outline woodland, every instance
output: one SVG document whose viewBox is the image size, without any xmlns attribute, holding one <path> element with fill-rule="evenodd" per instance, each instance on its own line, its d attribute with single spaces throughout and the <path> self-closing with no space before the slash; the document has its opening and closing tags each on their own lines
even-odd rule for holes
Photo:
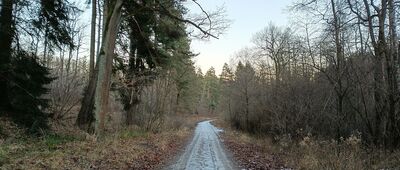
<svg viewBox="0 0 400 170">
<path fill-rule="evenodd" d="M 304 169 L 362 169 L 399 168 L 400 162 L 400 55 L 399 33 L 400 0 L 296 0 L 287 8 L 294 22 L 289 26 L 278 26 L 271 22 L 254 35 L 248 46 L 238 50 L 232 58 L 223 65 L 221 74 L 214 67 L 204 71 L 195 65 L 194 59 L 198 54 L 192 52 L 190 44 L 194 40 L 206 41 L 219 38 L 228 29 L 232 21 L 228 18 L 224 6 L 211 11 L 202 7 L 201 0 L 89 0 L 84 3 L 64 0 L 0 0 L 0 168 L 10 169 L 30 167 L 17 166 L 18 161 L 29 159 L 23 155 L 28 152 L 45 163 L 31 163 L 39 169 L 52 168 L 52 159 L 71 160 L 63 168 L 74 166 L 79 169 L 98 169 L 120 168 L 130 164 L 148 162 L 135 169 L 157 169 L 149 159 L 159 159 L 156 150 L 153 157 L 137 157 L 138 161 L 118 164 L 114 167 L 107 167 L 109 162 L 98 162 L 105 157 L 84 158 L 72 156 L 76 150 L 69 152 L 68 147 L 90 147 L 94 155 L 105 152 L 108 144 L 123 152 L 124 139 L 141 147 L 140 142 L 158 139 L 162 151 L 181 146 L 164 143 L 178 143 L 187 140 L 196 121 L 206 118 L 217 119 L 216 125 L 226 128 L 225 140 L 228 149 L 257 145 L 270 155 L 279 155 L 279 168 L 286 167 Z M 82 14 L 90 9 L 91 23 L 82 22 Z M 192 13 L 187 6 L 188 2 L 196 7 L 200 13 Z M 259 164 L 273 164 L 267 160 Z M 258 169 L 277 169 L 273 168 L 258 167 Z M 243 152 L 253 153 L 255 149 Z M 234 140 L 243 141 L 235 144 Z"/>
</svg>

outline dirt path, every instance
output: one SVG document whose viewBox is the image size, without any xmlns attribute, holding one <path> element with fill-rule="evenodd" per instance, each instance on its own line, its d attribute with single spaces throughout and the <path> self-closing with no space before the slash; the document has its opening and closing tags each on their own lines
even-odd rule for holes
<svg viewBox="0 0 400 170">
<path fill-rule="evenodd" d="M 237 169 L 232 162 L 227 156 L 219 139 L 218 134 L 221 130 L 218 129 L 211 124 L 210 125 L 210 121 L 198 122 L 193 139 L 186 149 L 184 153 L 180 156 L 178 160 L 175 164 L 170 166 L 168 169 L 181 170 L 181 169 L 194 170 L 200 169 L 203 170 L 224 170 Z"/>
</svg>

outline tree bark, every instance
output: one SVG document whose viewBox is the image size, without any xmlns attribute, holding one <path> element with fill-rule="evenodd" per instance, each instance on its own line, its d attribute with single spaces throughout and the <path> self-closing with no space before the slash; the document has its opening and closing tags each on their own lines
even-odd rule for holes
<svg viewBox="0 0 400 170">
<path fill-rule="evenodd" d="M 91 0 L 92 2 L 92 12 L 91 27 L 91 31 L 90 46 L 90 50 L 89 67 L 89 77 L 91 77 L 94 71 L 95 63 L 94 65 L 95 52 L 96 28 L 96 7 L 97 1 L 95 0 Z"/>
<path fill-rule="evenodd" d="M 105 16 L 103 17 L 104 21 L 102 42 L 96 61 L 97 59 L 93 73 L 90 77 L 88 86 L 85 92 L 80 111 L 77 118 L 76 123 L 81 129 L 87 131 L 91 133 L 94 132 L 100 136 L 104 128 L 104 120 L 106 109 L 108 106 L 108 101 L 109 91 L 111 76 L 111 70 L 114 53 L 115 43 L 119 27 L 120 20 L 121 16 L 122 0 L 117 0 L 117 2 L 113 2 L 114 6 L 109 5 L 105 1 L 104 14 Z M 106 9 L 110 6 L 110 10 Z M 94 120 L 95 121 L 94 128 L 93 125 Z"/>
<path fill-rule="evenodd" d="M 97 63 L 98 63 L 99 68 L 97 76 L 97 80 L 96 84 L 94 105 L 95 107 L 94 114 L 95 112 L 95 133 L 97 136 L 101 136 L 104 130 L 105 124 L 105 116 L 108 109 L 109 92 L 111 79 L 112 65 L 114 55 L 114 52 L 117 35 L 119 29 L 122 11 L 121 11 L 123 0 L 118 0 L 113 3 L 114 4 L 109 6 L 107 13 L 107 18 L 103 33 L 103 42 L 100 51 Z"/>
<path fill-rule="evenodd" d="M 340 22 L 338 14 L 338 10 L 336 9 L 337 5 L 334 0 L 331 0 L 331 3 L 333 19 L 334 34 L 336 50 L 336 81 L 334 85 L 335 86 L 337 105 L 337 113 L 336 117 L 337 121 L 337 140 L 340 141 L 340 137 L 342 136 L 341 131 L 341 127 L 342 117 L 344 117 L 344 106 L 343 108 L 344 102 L 344 96 L 345 96 L 343 79 L 344 63 L 344 56 L 342 43 L 341 36 L 341 29 Z"/>
<path fill-rule="evenodd" d="M 93 132 L 93 128 L 92 123 L 94 120 L 93 112 L 94 108 L 94 96 L 96 87 L 98 68 L 98 64 L 96 64 L 96 66 L 92 75 L 89 80 L 89 84 L 85 92 L 84 98 L 82 99 L 81 108 L 78 115 L 76 122 L 76 124 L 79 128 L 88 132 L 91 133 Z"/>
<path fill-rule="evenodd" d="M 102 11 L 100 7 L 101 5 L 100 6 L 100 1 L 97 1 L 98 13 L 99 18 L 98 16 L 98 18 L 97 39 L 98 42 L 97 43 L 96 52 L 97 50 L 96 57 L 99 54 L 101 42 L 101 32 L 103 27 L 102 22 L 103 24 L 102 20 L 103 22 L 102 18 L 103 19 Z M 105 9 L 105 6 L 104 7 Z"/>
<path fill-rule="evenodd" d="M 386 128 L 388 132 L 387 137 L 388 138 L 387 145 L 393 148 L 398 145 L 399 136 L 397 119 L 398 115 L 398 80 L 397 76 L 398 72 L 398 63 L 397 48 L 398 40 L 396 31 L 396 18 L 394 0 L 388 0 L 389 32 L 389 43 L 387 46 L 387 62 L 388 86 L 388 92 L 389 90 L 388 97 L 389 106 L 388 115 L 388 122 Z"/>
</svg>

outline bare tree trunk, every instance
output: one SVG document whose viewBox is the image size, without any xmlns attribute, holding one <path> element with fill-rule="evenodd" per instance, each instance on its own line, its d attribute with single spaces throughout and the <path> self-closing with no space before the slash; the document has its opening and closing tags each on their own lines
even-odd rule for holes
<svg viewBox="0 0 400 170">
<path fill-rule="evenodd" d="M 47 33 L 48 35 L 48 30 L 47 26 L 45 30 L 44 43 L 43 57 L 43 61 L 44 65 L 48 67 L 49 65 L 48 61 L 49 63 L 49 61 L 47 57 L 48 40 L 47 36 L 48 37 Z"/>
<path fill-rule="evenodd" d="M 363 2 L 365 9 L 366 18 L 369 34 L 374 51 L 373 61 L 374 63 L 373 69 L 374 79 L 374 99 L 375 123 L 373 138 L 374 136 L 374 143 L 378 145 L 382 143 L 382 138 L 385 132 L 382 125 L 384 121 L 385 107 L 384 108 L 385 102 L 385 98 L 384 93 L 385 95 L 384 82 L 384 68 L 385 49 L 384 51 L 385 45 L 385 30 L 384 32 L 386 11 L 387 0 L 382 0 L 382 6 L 377 16 L 379 24 L 378 27 L 378 38 L 377 40 L 374 27 L 377 27 L 375 26 L 373 16 L 370 6 L 375 6 L 374 4 L 370 4 L 367 0 L 363 0 Z M 356 15 L 361 19 L 362 19 L 360 14 L 356 12 Z M 352 7 L 352 5 L 349 0 L 348 0 L 348 4 Z M 371 3 L 375 3 L 372 0 Z"/>
<path fill-rule="evenodd" d="M 97 62 L 99 66 L 96 85 L 95 96 L 95 111 L 94 109 L 95 117 L 95 135 L 101 136 L 103 132 L 105 124 L 105 115 L 108 109 L 109 91 L 111 79 L 112 65 L 114 55 L 115 44 L 120 24 L 122 9 L 121 11 L 123 0 L 118 0 L 111 5 L 110 5 L 107 12 L 108 16 L 106 22 L 103 33 L 103 41 L 102 46 L 100 50 L 99 57 Z"/>
<path fill-rule="evenodd" d="M 387 53 L 386 58 L 388 81 L 388 99 L 389 104 L 388 117 L 388 123 L 386 128 L 388 132 L 387 137 L 387 144 L 391 147 L 395 147 L 398 145 L 399 133 L 397 128 L 397 124 L 398 104 L 398 77 L 397 79 L 398 69 L 397 47 L 398 42 L 396 30 L 396 18 L 394 0 L 388 0 L 389 32 L 389 44 L 387 44 Z"/>
<path fill-rule="evenodd" d="M 81 108 L 78 115 L 76 122 L 76 125 L 81 129 L 91 133 L 93 132 L 93 128 L 92 123 L 94 120 L 93 112 L 94 108 L 94 96 L 96 87 L 98 68 L 98 64 L 96 64 L 96 66 L 92 75 L 89 80 L 89 84 L 85 92 L 84 98 L 82 99 Z"/>
<path fill-rule="evenodd" d="M 335 86 L 337 105 L 337 113 L 336 117 L 337 121 L 337 140 L 339 141 L 340 137 L 342 136 L 341 131 L 341 126 L 342 118 L 344 115 L 343 107 L 344 101 L 344 91 L 343 82 L 344 60 L 343 46 L 342 44 L 340 35 L 341 33 L 340 22 L 337 9 L 336 10 L 337 4 L 333 1 L 335 0 L 331 0 L 332 13 L 333 17 L 334 36 L 335 40 L 336 52 L 336 71 L 335 75 L 336 77 L 336 81 L 334 85 Z"/>
<path fill-rule="evenodd" d="M 89 67 L 89 77 L 91 77 L 94 71 L 95 63 L 94 65 L 95 52 L 96 28 L 96 7 L 97 1 L 95 0 L 91 0 L 92 2 L 92 12 L 91 27 L 91 31 L 90 46 L 90 50 Z"/>
<path fill-rule="evenodd" d="M 248 89 L 248 85 L 246 81 L 245 94 L 245 103 L 246 101 L 245 105 L 246 103 L 245 114 L 245 121 L 246 125 L 245 126 L 246 130 L 252 130 L 250 126 L 249 117 L 249 100 Z"/>
<path fill-rule="evenodd" d="M 71 63 L 73 55 L 73 52 L 74 50 L 72 46 L 70 46 L 69 49 L 68 58 L 66 66 L 66 76 L 68 77 L 71 67 Z"/>
<path fill-rule="evenodd" d="M 104 11 L 104 15 L 109 17 L 103 17 L 104 21 L 102 43 L 97 58 L 96 66 L 92 75 L 89 80 L 89 84 L 85 92 L 80 111 L 77 118 L 76 123 L 80 128 L 89 132 L 93 132 L 93 128 L 92 124 L 95 120 L 95 134 L 101 135 L 102 131 L 104 128 L 104 117 L 106 109 L 108 106 L 108 99 L 111 73 L 111 69 L 114 52 L 116 38 L 120 20 L 121 14 L 122 0 L 118 0 L 112 4 L 115 6 L 109 6 L 109 4 L 105 3 Z M 106 9 L 110 7 L 111 11 Z"/>
<path fill-rule="evenodd" d="M 102 23 L 103 16 L 102 13 L 102 11 L 100 7 L 101 5 L 100 6 L 100 1 L 96 1 L 98 2 L 97 7 L 98 5 L 98 16 L 99 16 L 98 20 L 98 24 L 97 39 L 98 43 L 97 41 L 97 48 L 96 46 L 97 50 L 96 49 L 97 53 L 96 55 L 98 55 L 100 50 L 101 40 Z M 105 9 L 105 6 L 104 7 Z"/>
<path fill-rule="evenodd" d="M 63 46 L 60 50 L 60 63 L 59 72 L 60 70 L 59 78 L 61 81 L 61 83 L 63 83 L 64 73 L 64 55 L 65 53 L 64 48 Z"/>
<path fill-rule="evenodd" d="M 381 9 L 378 14 L 378 42 L 374 43 L 376 44 L 374 48 L 375 52 L 375 57 L 376 61 L 375 66 L 375 81 L 376 87 L 375 85 L 376 109 L 376 123 L 377 121 L 376 130 L 376 136 L 378 139 L 378 143 L 382 144 L 386 135 L 386 129 L 384 125 L 387 111 L 387 107 L 385 99 L 387 94 L 385 86 L 385 71 L 384 64 L 385 66 L 384 59 L 387 57 L 385 47 L 386 49 L 385 26 L 385 22 L 387 6 L 386 0 L 382 0 L 382 5 Z M 372 24 L 370 29 L 374 29 Z"/>
<path fill-rule="evenodd" d="M 91 133 L 95 130 L 92 129 L 94 128 L 92 124 L 94 120 L 93 109 L 94 111 L 94 98 L 96 86 L 97 78 L 98 71 L 99 67 L 97 63 L 95 65 L 94 50 L 93 52 L 94 48 L 95 42 L 94 44 L 95 39 L 93 35 L 94 32 L 95 34 L 95 29 L 94 27 L 96 23 L 96 3 L 99 2 L 98 6 L 100 10 L 100 0 L 96 1 L 97 0 L 92 0 L 92 9 L 91 32 L 91 37 L 89 67 L 89 82 L 88 86 L 85 91 L 84 98 L 82 99 L 81 108 L 78 115 L 76 122 L 76 124 L 79 128 L 88 132 Z M 98 37 L 97 52 L 98 50 L 97 57 L 97 61 L 99 57 L 100 41 L 100 37 L 101 27 L 100 23 L 101 19 L 101 15 L 100 14 L 99 21 Z M 104 3 L 104 8 L 106 8 L 106 3 Z"/>
<path fill-rule="evenodd" d="M 79 54 L 82 41 L 83 37 L 83 35 L 81 31 L 78 35 L 78 44 L 76 50 L 75 63 L 74 72 L 74 76 L 76 76 L 78 72 L 79 58 Z"/>
</svg>

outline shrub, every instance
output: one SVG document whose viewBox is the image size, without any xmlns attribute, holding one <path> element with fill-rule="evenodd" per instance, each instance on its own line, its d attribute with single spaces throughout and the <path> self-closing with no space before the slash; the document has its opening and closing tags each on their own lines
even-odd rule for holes
<svg viewBox="0 0 400 170">
<path fill-rule="evenodd" d="M 40 134 L 41 130 L 48 128 L 47 120 L 48 116 L 44 111 L 48 106 L 48 100 L 41 98 L 42 95 L 48 92 L 48 89 L 43 86 L 49 83 L 54 79 L 47 77 L 49 73 L 47 68 L 41 65 L 31 56 L 25 53 L 19 53 L 17 57 L 13 61 L 12 65 L 14 66 L 11 72 L 11 79 L 9 82 L 7 91 L 10 98 L 10 109 L 8 109 L 10 112 L 9 116 L 13 119 L 13 121 L 19 125 L 27 128 L 29 133 L 37 135 Z"/>
</svg>

